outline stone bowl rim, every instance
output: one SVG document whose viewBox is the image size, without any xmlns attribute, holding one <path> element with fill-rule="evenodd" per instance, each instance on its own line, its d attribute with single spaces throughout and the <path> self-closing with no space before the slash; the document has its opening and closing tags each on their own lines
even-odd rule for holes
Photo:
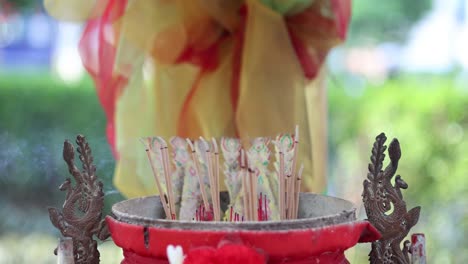
<svg viewBox="0 0 468 264">
<path fill-rule="evenodd" d="M 134 215 L 121 211 L 122 207 L 129 203 L 133 203 L 148 199 L 153 199 L 160 201 L 160 196 L 148 196 L 130 199 L 119 202 L 112 206 L 112 213 L 114 218 L 119 221 L 129 224 L 149 227 L 171 229 L 179 230 L 204 231 L 269 231 L 278 232 L 298 229 L 301 230 L 315 228 L 321 228 L 334 225 L 348 223 L 358 221 L 356 218 L 356 209 L 354 204 L 347 200 L 331 196 L 309 193 L 301 193 L 300 197 L 311 195 L 327 199 L 333 199 L 342 203 L 348 208 L 333 214 L 309 218 L 303 218 L 291 220 L 271 221 L 260 221 L 228 222 L 223 221 L 219 222 L 210 221 L 204 222 L 198 222 L 183 220 L 172 220 L 152 218 Z"/>
</svg>

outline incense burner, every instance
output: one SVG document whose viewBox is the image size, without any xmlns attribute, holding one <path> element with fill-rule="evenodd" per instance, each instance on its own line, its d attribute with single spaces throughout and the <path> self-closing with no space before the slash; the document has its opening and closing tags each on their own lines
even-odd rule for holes
<svg viewBox="0 0 468 264">
<path fill-rule="evenodd" d="M 357 220 L 353 203 L 342 199 L 310 193 L 297 192 L 296 217 L 277 220 L 268 218 L 248 219 L 233 219 L 218 221 L 211 219 L 181 220 L 172 216 L 168 218 L 168 202 L 165 196 L 152 196 L 122 201 L 113 206 L 112 214 L 101 220 L 103 205 L 102 184 L 96 176 L 91 149 L 83 136 L 77 136 L 79 158 L 83 165 L 81 173 L 74 163 L 74 150 L 72 144 L 66 140 L 64 147 L 64 158 L 76 183 L 74 187 L 71 180 L 67 179 L 60 189 L 67 192 L 63 209 L 49 208 L 51 220 L 64 236 L 72 239 L 73 246 L 58 245 L 58 255 L 69 256 L 71 252 L 59 252 L 65 248 L 72 250 L 74 263 L 99 263 L 99 254 L 94 237 L 105 239 L 110 235 L 117 246 L 123 249 L 123 264 L 167 263 L 178 264 L 208 263 L 202 259 L 218 257 L 218 261 L 209 263 L 331 263 L 348 263 L 343 252 L 361 242 L 372 242 L 372 249 L 369 255 L 371 264 L 389 263 L 416 264 L 425 264 L 425 240 L 423 234 L 413 234 L 412 241 L 403 241 L 419 218 L 420 208 L 407 209 L 402 193 L 408 186 L 400 175 L 395 176 L 401 155 L 399 142 L 395 139 L 389 144 L 388 151 L 390 161 L 384 170 L 383 163 L 387 149 L 386 136 L 382 133 L 377 137 L 372 149 L 371 161 L 367 178 L 363 184 L 363 200 L 368 220 Z M 233 211 L 229 192 L 218 192 L 211 196 L 211 202 L 218 201 L 220 213 L 227 216 L 228 208 Z M 169 262 L 168 256 L 175 252 L 179 252 L 178 262 Z M 262 211 L 259 205 L 258 212 Z"/>
<path fill-rule="evenodd" d="M 107 216 L 107 223 L 114 242 L 123 249 L 125 258 L 122 263 L 126 264 L 135 263 L 168 263 L 166 255 L 166 248 L 170 245 L 180 245 L 185 253 L 205 247 L 217 248 L 220 244 L 227 243 L 241 244 L 262 252 L 270 263 L 347 263 L 344 255 L 344 251 L 359 242 L 370 242 L 379 238 L 380 234 L 369 222 L 356 220 L 355 207 L 351 202 L 337 198 L 309 193 L 301 193 L 299 205 L 298 218 L 293 220 L 271 221 L 214 222 L 167 220 L 159 198 L 155 196 L 128 200 L 115 204 L 112 209 L 113 216 Z M 227 193 L 221 193 L 220 198 L 223 210 L 227 210 L 229 202 Z"/>
</svg>

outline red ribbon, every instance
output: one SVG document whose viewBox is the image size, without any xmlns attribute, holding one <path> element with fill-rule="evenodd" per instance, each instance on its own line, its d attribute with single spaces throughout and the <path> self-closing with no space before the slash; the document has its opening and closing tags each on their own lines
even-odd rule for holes
<svg viewBox="0 0 468 264">
<path fill-rule="evenodd" d="M 109 142 L 116 158 L 118 153 L 115 148 L 115 134 L 114 117 L 116 101 L 121 91 L 127 84 L 127 78 L 114 72 L 114 67 L 117 50 L 111 39 L 116 43 L 118 36 L 112 29 L 112 24 L 124 14 L 126 8 L 127 0 L 109 0 L 109 1 L 101 17 L 90 20 L 86 26 L 79 44 L 79 49 L 83 64 L 88 72 L 94 80 L 98 97 L 106 115 L 107 119 L 107 125 L 106 130 Z"/>
</svg>

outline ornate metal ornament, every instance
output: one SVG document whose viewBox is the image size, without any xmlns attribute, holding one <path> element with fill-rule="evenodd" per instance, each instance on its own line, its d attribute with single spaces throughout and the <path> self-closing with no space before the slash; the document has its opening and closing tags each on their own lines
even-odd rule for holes
<svg viewBox="0 0 468 264">
<path fill-rule="evenodd" d="M 368 167 L 367 179 L 364 181 L 363 200 L 368 219 L 379 231 L 382 235 L 381 239 L 372 243 L 372 249 L 369 255 L 371 264 L 390 263 L 407 264 L 411 263 L 409 254 L 411 250 L 411 243 L 407 240 L 401 248 L 401 242 L 408 234 L 410 230 L 418 221 L 420 213 L 420 207 L 415 207 L 408 211 L 400 189 L 407 189 L 408 185 L 398 174 L 395 179 L 392 185 L 392 179 L 396 172 L 401 154 L 400 146 L 397 139 L 393 139 L 388 148 L 388 152 L 390 160 L 390 164 L 382 171 L 386 148 L 385 143 L 387 139 L 384 132 L 377 136 L 372 150 L 371 161 Z"/>
<path fill-rule="evenodd" d="M 97 243 L 94 239 L 94 235 L 101 240 L 107 239 L 109 235 L 104 219 L 101 219 L 104 202 L 103 183 L 97 179 L 95 173 L 97 168 L 93 164 L 93 159 L 91 150 L 84 136 L 78 135 L 76 141 L 78 146 L 77 150 L 82 166 L 82 172 L 75 166 L 74 159 L 74 149 L 73 144 L 68 141 L 64 141 L 63 157 L 68 166 L 69 171 L 75 180 L 75 186 L 73 186 L 71 179 L 67 178 L 63 184 L 58 188 L 62 191 L 66 191 L 66 198 L 61 212 L 55 208 L 48 208 L 50 219 L 54 226 L 59 229 L 64 237 L 71 237 L 73 241 L 73 250 L 74 260 L 76 264 L 86 263 L 95 264 L 99 263 L 99 253 L 97 249 Z M 57 254 L 57 248 L 54 253 Z"/>
</svg>

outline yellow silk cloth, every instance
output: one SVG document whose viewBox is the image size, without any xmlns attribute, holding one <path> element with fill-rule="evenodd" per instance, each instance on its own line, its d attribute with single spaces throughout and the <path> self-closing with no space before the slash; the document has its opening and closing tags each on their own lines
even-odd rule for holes
<svg viewBox="0 0 468 264">
<path fill-rule="evenodd" d="M 139 137 L 157 135 L 167 138 L 177 135 L 194 139 L 202 136 L 206 138 L 228 136 L 238 136 L 246 142 L 252 138 L 262 136 L 273 137 L 280 133 L 293 132 L 296 125 L 300 127 L 300 144 L 298 162 L 304 164 L 303 191 L 323 192 L 326 182 L 327 154 L 327 104 L 322 71 L 312 80 L 306 78 L 291 41 L 287 22 L 284 16 L 258 0 L 129 0 L 123 16 L 113 22 L 112 29 L 118 37 L 115 41 L 117 55 L 114 72 L 127 78 L 128 82 L 116 99 L 115 112 L 115 148 L 119 155 L 114 180 L 116 186 L 127 198 L 156 194 L 156 189 L 150 166 L 144 148 L 139 141 Z M 59 18 L 79 21 L 99 16 L 111 0 L 45 0 L 45 5 L 49 12 Z M 311 53 L 320 57 L 341 40 L 337 33 L 313 28 L 314 36 L 307 36 L 305 31 L 299 27 L 296 31 Z M 192 63 L 178 63 L 178 59 L 189 45 L 194 53 L 206 49 L 218 42 L 216 67 L 207 70 Z M 233 110 L 231 90 L 236 40 L 234 34 L 240 30 L 244 31 L 241 53 L 237 107 Z M 325 19 L 333 21 L 334 17 L 329 2 L 334 0 L 317 0 L 312 2 Z M 241 5 L 245 5 L 247 10 L 245 20 L 241 19 L 238 10 Z M 76 9 L 70 13 L 70 5 Z"/>
</svg>

